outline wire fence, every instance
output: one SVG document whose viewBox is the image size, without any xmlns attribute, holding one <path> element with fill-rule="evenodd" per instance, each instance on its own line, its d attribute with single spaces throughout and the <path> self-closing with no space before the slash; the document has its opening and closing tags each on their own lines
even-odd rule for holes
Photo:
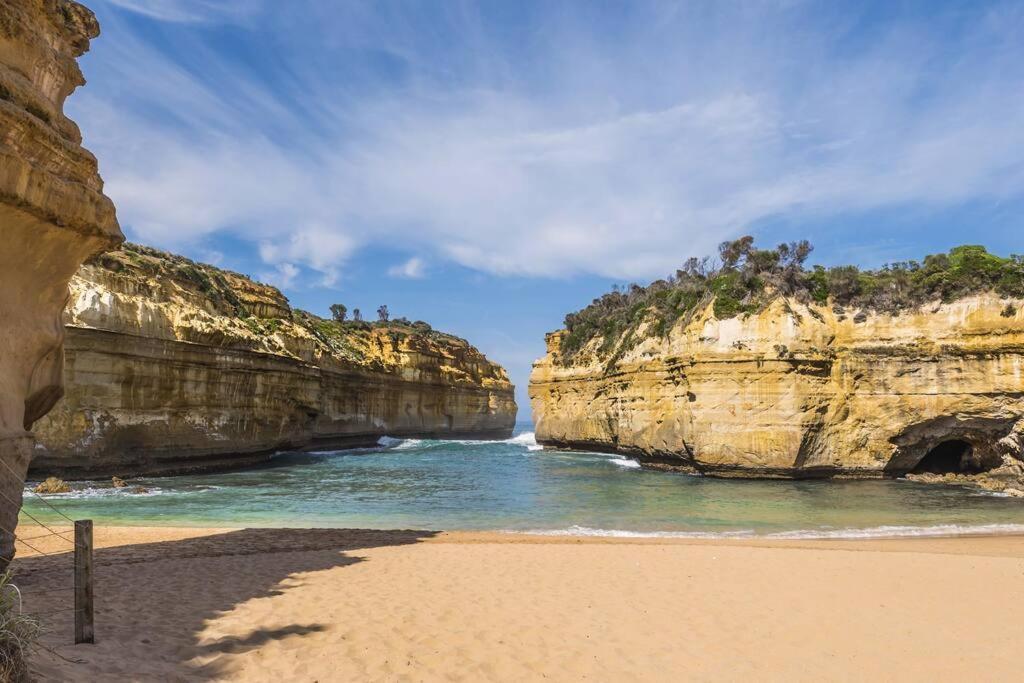
<svg viewBox="0 0 1024 683">
<path fill-rule="evenodd" d="M 30 611 L 31 616 L 42 618 L 67 613 L 76 613 L 76 640 L 78 625 L 78 615 L 86 611 L 91 612 L 91 604 L 87 607 L 78 606 L 77 576 L 79 556 L 78 552 L 71 553 L 67 551 L 88 550 L 91 556 L 91 548 L 76 541 L 75 531 L 58 530 L 27 510 L 0 488 L 0 500 L 20 510 L 20 514 L 35 523 L 29 535 L 21 535 L 17 532 L 23 527 L 19 525 L 13 529 L 0 525 L 0 531 L 10 539 L 11 555 L 0 557 L 9 567 L 17 572 L 22 564 L 19 560 L 38 556 L 55 558 L 60 563 L 66 556 L 66 566 L 48 566 L 39 571 L 31 569 L 25 578 L 34 578 L 45 572 L 68 570 L 73 576 L 66 580 L 66 585 L 35 587 L 31 581 L 27 586 L 17 586 L 18 594 L 23 597 L 51 596 L 57 595 L 58 604 L 54 606 L 47 605 L 42 611 Z M 38 492 L 28 488 L 26 492 L 37 499 L 59 516 L 74 526 L 76 522 Z M 16 481 L 21 481 L 21 476 L 1 458 L 0 463 L 14 476 Z M 27 558 L 18 555 L 20 549 L 27 549 L 36 554 Z M 49 547 L 51 538 L 58 541 L 56 549 Z"/>
</svg>

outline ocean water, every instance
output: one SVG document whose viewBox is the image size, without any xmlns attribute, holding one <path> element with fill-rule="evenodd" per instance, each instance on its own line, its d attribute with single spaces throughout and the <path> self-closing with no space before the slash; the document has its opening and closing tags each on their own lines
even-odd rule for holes
<svg viewBox="0 0 1024 683">
<path fill-rule="evenodd" d="M 280 452 L 267 467 L 231 473 L 138 479 L 131 482 L 149 488 L 147 494 L 112 488 L 109 482 L 75 482 L 76 491 L 44 498 L 72 519 L 90 518 L 104 524 L 226 526 L 335 527 L 529 531 L 550 534 L 642 536 L 689 536 L 856 537 L 1024 532 L 1024 501 L 957 487 L 930 486 L 903 481 L 758 481 L 724 480 L 641 469 L 636 461 L 608 454 L 545 451 L 536 445 L 530 425 L 519 425 L 513 438 L 505 441 L 450 441 L 383 439 L 377 448 L 310 453 Z M 46 522 L 59 522 L 59 515 L 35 495 L 26 492 L 25 511 Z"/>
</svg>

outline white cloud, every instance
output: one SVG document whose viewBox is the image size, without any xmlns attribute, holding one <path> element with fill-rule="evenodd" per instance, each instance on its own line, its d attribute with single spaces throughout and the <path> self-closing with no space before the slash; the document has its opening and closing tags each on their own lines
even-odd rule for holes
<svg viewBox="0 0 1024 683">
<path fill-rule="evenodd" d="M 259 254 L 264 263 L 292 268 L 294 263 L 303 263 L 322 274 L 321 285 L 330 287 L 336 283 L 343 263 L 352 254 L 356 247 L 356 243 L 343 233 L 321 226 L 314 226 L 292 232 L 281 240 L 260 242 Z M 289 284 L 298 273 L 297 269 L 289 278 Z"/>
<path fill-rule="evenodd" d="M 419 257 L 412 257 L 403 263 L 392 266 L 387 271 L 389 276 L 398 278 L 413 279 L 419 279 L 424 277 L 426 273 L 425 262 Z"/>
<path fill-rule="evenodd" d="M 292 263 L 286 262 L 281 262 L 274 264 L 274 269 L 261 271 L 257 276 L 260 281 L 275 285 L 281 289 L 291 287 L 295 280 L 300 274 L 300 269 Z"/>
<path fill-rule="evenodd" d="M 75 113 L 97 155 L 123 222 L 144 239 L 175 247 L 224 231 L 259 245 L 261 257 L 281 281 L 294 282 L 299 266 L 319 272 L 323 284 L 334 284 L 345 263 L 361 246 L 401 246 L 435 260 L 449 260 L 477 270 L 508 275 L 555 276 L 579 273 L 642 279 L 669 273 L 689 255 L 710 253 L 717 242 L 777 217 L 804 219 L 895 206 L 941 207 L 981 198 L 1020 197 L 1024 189 L 1024 46 L 1015 37 L 1021 13 L 973 17 L 953 40 L 946 29 L 893 22 L 850 52 L 838 52 L 842 21 L 802 19 L 804 8 L 723 4 L 644 13 L 637 7 L 612 38 L 553 19 L 544 24 L 544 45 L 506 47 L 478 25 L 453 22 L 447 6 L 430 32 L 379 7 L 302 5 L 303 10 L 269 15 L 265 29 L 272 34 L 289 79 L 275 82 L 223 57 L 201 37 L 181 51 L 204 64 L 191 70 L 127 33 L 124 25 L 105 26 L 105 46 L 90 68 L 91 86 L 74 99 Z M 347 59 L 365 49 L 396 61 L 404 81 L 381 84 L 380 73 L 343 72 Z M 115 1 L 166 18 L 210 9 L 212 2 Z M 417 256 L 390 274 L 421 274 L 424 262 Z M 459 41 L 452 45 L 423 44 L 434 33 Z M 337 73 L 321 67 L 334 59 Z M 530 72 L 531 59 L 544 67 Z"/>
<path fill-rule="evenodd" d="M 101 0 L 119 7 L 161 21 L 180 23 L 200 23 L 218 21 L 235 20 L 257 8 L 258 0 L 246 0 L 242 2 L 207 0 Z"/>
</svg>

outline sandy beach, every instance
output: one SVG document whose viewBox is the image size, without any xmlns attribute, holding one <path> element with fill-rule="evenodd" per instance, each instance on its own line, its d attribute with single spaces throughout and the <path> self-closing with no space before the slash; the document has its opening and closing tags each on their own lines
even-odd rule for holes
<svg viewBox="0 0 1024 683">
<path fill-rule="evenodd" d="M 71 556 L 54 537 L 33 543 L 48 556 L 22 550 L 14 565 L 28 611 L 42 614 L 48 631 L 34 668 L 41 680 L 236 680 L 259 681 L 429 680 L 894 680 L 1016 680 L 1024 641 L 1017 610 L 1024 591 L 1024 538 L 1007 536 L 855 541 L 794 541 L 585 538 L 411 531 L 101 527 L 96 530 L 97 644 L 71 646 Z M 21 526 L 19 536 L 37 536 L 40 528 Z"/>
</svg>

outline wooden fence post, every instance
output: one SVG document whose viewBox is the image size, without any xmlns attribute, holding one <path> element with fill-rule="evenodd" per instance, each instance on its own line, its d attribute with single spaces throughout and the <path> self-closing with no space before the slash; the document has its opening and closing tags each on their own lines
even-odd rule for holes
<svg viewBox="0 0 1024 683">
<path fill-rule="evenodd" d="M 74 537 L 75 541 L 74 560 L 75 631 L 75 643 L 94 643 L 93 573 L 93 527 L 92 520 L 79 520 L 74 523 Z"/>
</svg>

